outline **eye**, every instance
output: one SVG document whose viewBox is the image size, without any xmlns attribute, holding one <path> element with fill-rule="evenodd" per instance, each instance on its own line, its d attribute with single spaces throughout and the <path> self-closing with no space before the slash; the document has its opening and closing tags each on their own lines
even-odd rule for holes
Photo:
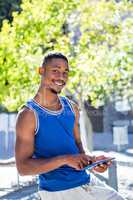
<svg viewBox="0 0 133 200">
<path fill-rule="evenodd" d="M 68 72 L 64 72 L 64 74 L 63 72 L 64 76 L 68 76 Z"/>
<path fill-rule="evenodd" d="M 57 70 L 51 70 L 55 73 L 57 73 L 59 71 Z"/>
</svg>

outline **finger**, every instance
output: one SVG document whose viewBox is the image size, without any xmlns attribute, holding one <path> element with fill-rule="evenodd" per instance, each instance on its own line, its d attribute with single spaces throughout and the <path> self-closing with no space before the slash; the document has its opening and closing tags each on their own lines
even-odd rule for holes
<svg viewBox="0 0 133 200">
<path fill-rule="evenodd" d="M 109 162 L 105 162 L 102 164 L 108 167 L 112 165 L 112 162 L 110 161 Z"/>
<path fill-rule="evenodd" d="M 107 170 L 107 167 L 99 166 L 97 166 L 93 169 L 96 171 L 102 173 Z"/>
<path fill-rule="evenodd" d="M 105 169 L 97 168 L 96 169 L 95 167 L 94 172 L 102 173 L 105 172 Z"/>
<path fill-rule="evenodd" d="M 92 158 L 93 157 L 85 154 L 84 155 L 83 153 L 82 158 L 88 161 L 90 161 Z"/>
<path fill-rule="evenodd" d="M 103 155 L 99 155 L 101 156 L 97 156 L 96 159 L 97 160 L 107 159 L 108 158 Z"/>
<path fill-rule="evenodd" d="M 81 155 L 80 158 L 82 160 L 87 163 L 88 163 L 89 159 L 90 160 L 88 156 L 84 155 Z"/>
<path fill-rule="evenodd" d="M 79 168 L 82 169 L 84 168 L 84 166 L 82 162 L 79 163 Z"/>
<path fill-rule="evenodd" d="M 88 164 L 88 160 L 86 160 L 82 158 L 79 160 L 81 161 L 83 165 L 87 166 Z"/>
<path fill-rule="evenodd" d="M 100 164 L 95 167 L 98 169 L 105 169 L 106 170 L 108 168 L 107 165 L 103 164 Z"/>
<path fill-rule="evenodd" d="M 87 156 L 88 161 L 90 162 L 91 160 L 91 164 L 93 162 L 96 162 L 96 156 Z"/>
<path fill-rule="evenodd" d="M 113 164 L 110 160 L 108 163 L 107 161 L 107 166 L 111 166 Z"/>
<path fill-rule="evenodd" d="M 101 167 L 100 168 L 104 170 L 105 170 L 109 167 L 107 165 L 103 164 L 99 166 Z"/>
<path fill-rule="evenodd" d="M 88 156 L 84 155 L 85 156 L 81 156 L 81 161 L 83 162 L 84 166 L 86 166 L 90 164 L 92 164 L 93 160 L 92 162 L 92 159 L 89 159 L 92 157 Z"/>
<path fill-rule="evenodd" d="M 91 159 L 86 155 L 82 155 L 81 158 L 85 160 L 86 162 Z"/>
</svg>

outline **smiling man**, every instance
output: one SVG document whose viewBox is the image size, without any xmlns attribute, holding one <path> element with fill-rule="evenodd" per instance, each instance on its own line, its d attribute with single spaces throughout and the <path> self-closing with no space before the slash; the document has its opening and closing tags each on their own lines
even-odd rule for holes
<svg viewBox="0 0 133 200">
<path fill-rule="evenodd" d="M 18 115 L 16 125 L 16 149 L 15 153 L 17 168 L 21 175 L 39 175 L 39 193 L 42 200 L 71 200 L 76 198 L 76 200 L 91 200 L 95 199 L 104 200 L 122 200 L 123 198 L 115 191 L 98 180 L 82 169 L 91 162 L 105 158 L 104 156 L 95 157 L 95 159 L 91 156 L 85 154 L 82 144 L 78 127 L 79 113 L 77 105 L 64 96 L 59 96 L 68 79 L 69 66 L 67 57 L 60 53 L 54 53 L 52 54 L 48 54 L 44 59 L 42 66 L 39 70 L 41 76 L 41 80 L 39 88 L 35 96 L 27 102 Z M 107 164 L 93 169 L 98 172 L 104 172 L 108 166 Z"/>
</svg>

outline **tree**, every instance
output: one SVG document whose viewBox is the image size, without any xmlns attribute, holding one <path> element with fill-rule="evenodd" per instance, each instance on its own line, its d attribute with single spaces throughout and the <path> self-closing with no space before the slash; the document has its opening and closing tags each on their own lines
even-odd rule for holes
<svg viewBox="0 0 133 200">
<path fill-rule="evenodd" d="M 71 0 L 60 0 L 58 1 L 54 0 L 50 0 L 44 1 L 38 0 L 30 1 L 24 0 L 21 5 L 22 13 L 13 12 L 13 20 L 11 24 L 6 20 L 3 21 L 2 29 L 0 35 L 0 74 L 1 72 L 0 80 L 1 84 L 0 85 L 0 102 L 2 103 L 11 111 L 17 110 L 30 96 L 32 96 L 36 89 L 36 86 L 39 81 L 39 77 L 36 71 L 37 66 L 39 66 L 43 57 L 46 52 L 53 50 L 60 50 L 68 54 L 69 50 L 69 41 L 67 36 L 67 32 L 65 28 L 67 24 L 67 19 L 70 13 L 75 9 L 77 5 L 77 1 Z"/>
<path fill-rule="evenodd" d="M 84 133 L 89 139 L 88 149 L 92 150 L 92 136 L 91 125 L 87 117 L 86 111 L 84 105 L 84 101 L 89 99 L 94 106 L 98 107 L 105 104 L 109 101 L 112 101 L 112 98 L 123 98 L 125 95 L 131 101 L 133 102 L 133 94 L 132 90 L 133 76 L 132 66 L 133 62 L 133 16 L 132 17 L 133 10 L 133 6 L 132 2 L 124 1 L 117 2 L 113 1 L 107 1 L 103 0 L 99 1 L 83 0 L 79 2 L 81 3 L 76 12 L 73 13 L 71 17 L 72 21 L 72 28 L 73 32 L 70 33 L 70 37 L 74 38 L 75 33 L 77 35 L 78 30 L 78 36 L 74 43 L 73 47 L 74 63 L 73 67 L 71 80 L 68 87 L 71 91 L 77 95 L 79 100 L 83 118 L 84 124 Z M 79 32 L 79 26 L 80 28 L 80 35 Z"/>
<path fill-rule="evenodd" d="M 118 3 L 114 1 L 107 1 L 103 0 L 99 1 L 93 1 L 83 0 L 77 12 L 73 14 L 73 26 L 76 27 L 78 22 L 80 26 L 80 31 L 81 33 L 75 44 L 73 48 L 75 63 L 74 62 L 73 72 L 75 75 L 74 77 L 72 73 L 72 78 L 69 87 L 74 93 L 75 89 L 80 98 L 85 99 L 91 99 L 92 104 L 97 107 L 102 104 L 103 105 L 108 99 L 112 98 L 112 94 L 117 94 L 118 96 L 122 96 L 126 94 L 128 96 L 133 96 L 132 90 L 133 76 L 132 67 L 133 61 L 132 57 L 133 47 L 133 19 L 132 14 L 133 10 L 133 6 L 132 2 L 126 1 L 121 1 Z"/>
<path fill-rule="evenodd" d="M 36 84 L 39 80 L 35 69 L 37 65 L 39 65 L 44 54 L 51 50 L 60 50 L 69 56 L 71 68 L 70 76 L 71 80 L 66 88 L 73 92 L 77 93 L 82 102 L 86 99 L 90 98 L 93 105 L 98 106 L 102 104 L 114 94 L 114 92 L 123 95 L 128 88 L 128 96 L 132 97 L 132 79 L 133 75 L 131 70 L 132 64 L 132 50 L 133 36 L 132 32 L 133 22 L 132 18 L 133 4 L 129 1 L 121 1 L 118 3 L 114 1 L 107 1 L 103 0 L 99 1 L 85 0 L 78 1 L 74 0 L 68 1 L 58 1 L 54 0 L 44 1 L 28 1 L 24 0 L 21 7 L 22 11 L 20 14 L 13 12 L 13 20 L 12 24 L 5 20 L 0 35 L 0 54 L 1 58 L 0 62 L 1 70 L 1 86 L 0 102 L 3 102 L 11 110 L 17 109 L 36 89 Z M 69 31 L 64 31 L 64 27 L 68 25 Z M 79 37 L 75 40 L 75 35 Z"/>
<path fill-rule="evenodd" d="M 0 28 L 2 24 L 2 22 L 4 19 L 8 19 L 11 23 L 12 19 L 12 12 L 15 11 L 20 12 L 21 10 L 19 4 L 20 6 L 21 0 L 0 0 Z"/>
<path fill-rule="evenodd" d="M 81 108 L 85 117 L 84 100 L 90 99 L 93 105 L 97 107 L 106 103 L 106 101 L 112 98 L 112 96 L 122 96 L 126 94 L 131 103 L 133 95 L 132 89 L 133 77 L 132 65 L 133 63 L 132 55 L 133 49 L 133 22 L 132 18 L 133 6 L 132 2 L 126 0 L 117 2 L 112 0 L 108 1 L 104 0 L 99 1 L 91 0 L 63 0 L 43 0 L 45 1 L 37 0 L 32 1 L 28 0 L 24 0 L 21 6 L 22 13 L 13 12 L 13 22 L 11 24 L 6 19 L 3 23 L 2 29 L 0 33 L 0 83 L 0 102 L 11 111 L 17 110 L 35 91 L 39 81 L 39 77 L 36 72 L 37 66 L 41 64 L 42 57 L 48 52 L 52 50 L 64 52 L 69 57 L 71 69 L 70 74 L 70 80 L 66 89 L 76 94 L 79 100 Z M 89 124 L 86 117 L 86 128 Z"/>
</svg>

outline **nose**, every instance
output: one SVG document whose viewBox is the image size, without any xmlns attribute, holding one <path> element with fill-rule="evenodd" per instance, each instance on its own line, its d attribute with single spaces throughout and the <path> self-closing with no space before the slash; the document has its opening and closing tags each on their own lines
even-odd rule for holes
<svg viewBox="0 0 133 200">
<path fill-rule="evenodd" d="M 66 80 L 66 76 L 65 78 L 64 73 L 60 73 L 59 76 L 59 78 L 60 80 L 65 82 Z"/>
</svg>

